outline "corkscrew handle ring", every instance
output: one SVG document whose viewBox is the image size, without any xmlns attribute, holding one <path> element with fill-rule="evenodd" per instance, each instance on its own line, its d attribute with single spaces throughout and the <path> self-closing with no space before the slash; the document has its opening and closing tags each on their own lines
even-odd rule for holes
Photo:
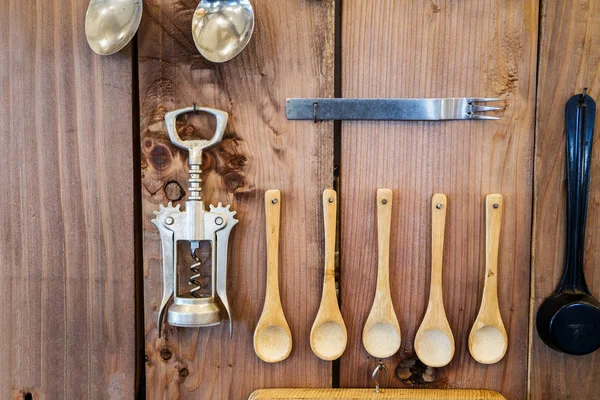
<svg viewBox="0 0 600 400">
<path fill-rule="evenodd" d="M 222 141 L 228 119 L 228 113 L 221 110 L 203 107 L 194 107 L 183 108 L 165 113 L 165 120 L 168 133 L 171 141 L 178 147 L 189 150 L 189 165 L 200 165 L 202 162 L 202 151 Z M 190 112 L 204 112 L 213 115 L 216 119 L 216 126 L 215 133 L 212 138 L 208 139 L 183 140 L 177 133 L 176 124 L 177 117 Z"/>
</svg>

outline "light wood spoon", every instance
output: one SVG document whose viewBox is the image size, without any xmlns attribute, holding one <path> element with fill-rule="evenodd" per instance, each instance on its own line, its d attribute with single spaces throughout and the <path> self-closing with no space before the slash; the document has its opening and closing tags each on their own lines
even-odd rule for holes
<svg viewBox="0 0 600 400">
<path fill-rule="evenodd" d="M 447 200 L 445 194 L 435 194 L 432 199 L 432 260 L 430 294 L 427 309 L 423 320 L 416 335 L 414 345 L 417 356 L 424 364 L 433 367 L 443 367 L 451 361 L 455 350 L 454 338 L 444 310 L 442 291 L 442 270 L 443 248 Z"/>
<path fill-rule="evenodd" d="M 288 357 L 292 349 L 292 339 L 291 332 L 283 311 L 280 298 L 278 280 L 278 256 L 280 221 L 281 196 L 279 190 L 270 190 L 265 193 L 266 236 L 267 244 L 267 277 L 265 301 L 261 316 L 254 332 L 254 348 L 257 355 L 261 360 L 270 363 L 283 361 Z"/>
<path fill-rule="evenodd" d="M 491 194 L 486 197 L 486 270 L 482 300 L 479 312 L 471 330 L 468 341 L 469 350 L 473 358 L 481 364 L 492 364 L 501 360 L 507 351 L 508 343 L 507 334 L 501 316 L 498 301 L 497 284 L 498 286 L 497 272 L 499 243 L 502 218 L 502 194 Z"/>
<path fill-rule="evenodd" d="M 323 196 L 324 225 L 325 235 L 325 265 L 323 289 L 321 303 L 310 333 L 310 343 L 312 350 L 319 358 L 329 361 L 339 358 L 345 350 L 347 342 L 347 331 L 337 301 L 335 285 L 335 273 L 334 268 L 336 223 L 337 196 L 335 191 L 329 189 L 324 191 Z"/>
<path fill-rule="evenodd" d="M 364 327 L 362 337 L 363 344 L 367 352 L 375 358 L 386 358 L 393 355 L 399 350 L 401 342 L 401 333 L 399 325 L 391 298 L 389 276 L 389 258 L 392 200 L 392 191 L 388 189 L 377 189 L 377 218 L 378 240 L 378 261 L 377 284 L 373 305 Z"/>
</svg>

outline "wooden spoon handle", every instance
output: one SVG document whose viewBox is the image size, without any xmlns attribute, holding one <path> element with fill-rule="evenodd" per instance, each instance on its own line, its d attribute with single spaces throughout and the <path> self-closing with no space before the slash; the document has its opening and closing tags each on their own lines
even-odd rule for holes
<svg viewBox="0 0 600 400">
<path fill-rule="evenodd" d="M 335 295 L 335 251 L 336 229 L 337 194 L 333 189 L 328 189 L 323 192 L 324 233 L 325 235 L 325 265 L 324 290 L 329 293 L 333 292 Z"/>
<path fill-rule="evenodd" d="M 484 290 L 482 300 L 482 309 L 491 306 L 497 307 L 498 303 L 497 286 L 497 272 L 499 248 L 499 243 L 502 219 L 503 201 L 501 194 L 491 194 L 486 197 L 486 270 L 484 284 Z"/>
<path fill-rule="evenodd" d="M 377 189 L 377 220 L 378 242 L 378 263 L 377 286 L 377 292 L 381 290 L 383 294 L 389 297 L 390 290 L 389 277 L 389 261 L 390 239 L 391 224 L 392 204 L 392 191 L 389 189 Z"/>
<path fill-rule="evenodd" d="M 442 288 L 442 266 L 445 226 L 447 203 L 447 197 L 443 194 L 434 194 L 432 198 L 432 262 L 431 275 L 430 298 L 430 302 L 436 302 L 443 307 Z"/>
<path fill-rule="evenodd" d="M 279 233 L 280 227 L 281 194 L 279 190 L 268 190 L 265 194 L 266 239 L 267 245 L 267 278 L 266 299 L 265 304 L 269 304 L 275 298 L 279 299 L 278 274 Z"/>
</svg>

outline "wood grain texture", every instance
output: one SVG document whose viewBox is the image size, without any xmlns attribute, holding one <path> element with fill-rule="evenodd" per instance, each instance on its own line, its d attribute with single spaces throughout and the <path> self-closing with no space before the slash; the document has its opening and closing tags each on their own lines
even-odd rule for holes
<svg viewBox="0 0 600 400">
<path fill-rule="evenodd" d="M 0 4 L 0 110 L 0 201 L 2 205 L 0 233 L 0 317 L 3 329 L 0 350 L 4 358 L 0 365 L 0 399 L 21 399 L 30 392 L 33 399 L 84 399 L 133 398 L 135 381 L 134 254 L 132 128 L 132 61 L 130 49 L 109 58 L 101 58 L 90 50 L 85 40 L 83 23 L 87 2 L 79 1 L 27 2 L 8 0 Z"/>
<path fill-rule="evenodd" d="M 406 400 L 499 400 L 505 399 L 502 395 L 496 392 L 488 390 L 473 390 L 457 389 L 451 390 L 434 389 L 430 390 L 414 389 L 384 389 L 381 393 L 375 394 L 373 389 L 307 389 L 265 389 L 256 391 L 250 396 L 249 400 L 281 400 L 285 399 L 292 400 L 340 399 L 344 400 L 375 399 Z"/>
<path fill-rule="evenodd" d="M 532 307 L 532 318 L 535 323 L 535 314 L 545 298 L 551 295 L 558 283 L 563 270 L 566 244 L 565 128 L 564 115 L 565 104 L 571 96 L 582 91 L 583 87 L 589 87 L 588 92 L 598 103 L 600 95 L 600 2 L 579 0 L 564 4 L 558 1 L 542 0 L 540 53 L 537 113 L 535 173 L 535 213 L 533 263 L 534 295 Z M 533 324 L 530 375 L 532 399 L 561 399 L 594 398 L 600 390 L 600 382 L 597 378 L 597 369 L 600 362 L 600 353 L 583 356 L 570 356 L 551 350 L 540 340 Z M 600 294 L 600 246 L 600 137 L 597 116 L 591 171 L 591 182 L 589 195 L 585 249 L 585 272 L 588 285 L 597 298 Z"/>
<path fill-rule="evenodd" d="M 194 0 L 144 0 L 144 18 L 139 33 L 143 215 L 147 399 L 243 399 L 258 387 L 305 386 L 325 387 L 331 385 L 331 363 L 318 360 L 309 347 L 310 327 L 317 311 L 323 274 L 323 240 L 321 191 L 333 183 L 333 125 L 285 120 L 285 101 L 288 96 L 333 96 L 333 1 L 291 0 L 274 5 L 270 0 L 253 0 L 257 21 L 255 33 L 248 47 L 232 61 L 219 65 L 206 62 L 195 48 L 190 31 L 191 19 L 198 2 Z M 230 118 L 223 142 L 206 152 L 204 163 L 204 196 L 207 203 L 225 202 L 238 212 L 239 222 L 230 240 L 228 288 L 234 323 L 233 339 L 229 339 L 227 326 L 201 329 L 167 329 L 165 340 L 158 340 L 155 320 L 162 289 L 161 259 L 159 237 L 150 221 L 159 204 L 178 199 L 167 197 L 181 190 L 169 190 L 167 186 L 187 187 L 187 155 L 169 143 L 163 120 L 166 111 L 188 106 L 194 103 L 228 111 Z M 280 281 L 281 299 L 292 333 L 295 347 L 287 360 L 269 366 L 254 355 L 252 336 L 264 302 L 266 275 L 266 251 L 263 195 L 266 189 L 280 188 L 282 196 L 280 252 Z M 179 122 L 183 137 L 212 133 L 203 120 L 190 115 Z"/>
<path fill-rule="evenodd" d="M 392 216 L 390 267 L 391 290 L 403 335 L 403 345 L 398 355 L 384 362 L 393 369 L 398 360 L 412 355 L 415 332 L 424 314 L 430 277 L 429 206 L 431 195 L 437 192 L 448 194 L 448 210 L 444 256 L 444 304 L 456 341 L 456 352 L 452 362 L 438 371 L 438 378 L 430 387 L 493 388 L 512 400 L 524 398 L 526 393 L 530 247 L 532 211 L 532 179 L 538 1 L 380 1 L 375 8 L 366 0 L 342 2 L 342 97 L 458 97 L 465 96 L 502 97 L 501 121 L 427 122 L 355 122 L 342 124 L 341 163 L 341 291 L 342 313 L 348 323 L 349 345 L 341 361 L 341 386 L 346 387 L 371 387 L 369 375 L 378 361 L 369 357 L 360 344 L 360 335 L 376 285 L 376 246 L 375 225 L 363 223 L 372 220 L 375 210 L 372 200 L 377 187 L 392 188 L 397 204 Z M 467 338 L 481 298 L 485 265 L 485 196 L 489 193 L 502 193 L 505 198 L 499 265 L 500 308 L 506 324 L 510 342 L 507 357 L 493 366 L 479 365 L 468 353 Z M 392 386 L 402 386 L 402 381 L 392 379 Z"/>
</svg>

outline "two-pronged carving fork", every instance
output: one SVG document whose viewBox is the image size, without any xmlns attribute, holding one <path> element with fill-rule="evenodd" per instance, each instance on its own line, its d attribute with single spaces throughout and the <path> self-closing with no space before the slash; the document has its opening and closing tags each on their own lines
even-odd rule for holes
<svg viewBox="0 0 600 400">
<path fill-rule="evenodd" d="M 478 104 L 501 100 L 497 98 L 431 98 L 365 99 L 337 98 L 289 98 L 286 103 L 286 115 L 289 120 L 312 120 L 316 121 L 327 120 L 386 120 L 390 121 L 407 120 L 495 120 L 501 119 L 497 116 L 483 115 L 487 112 L 503 110 L 499 107 L 494 107 Z"/>
</svg>

